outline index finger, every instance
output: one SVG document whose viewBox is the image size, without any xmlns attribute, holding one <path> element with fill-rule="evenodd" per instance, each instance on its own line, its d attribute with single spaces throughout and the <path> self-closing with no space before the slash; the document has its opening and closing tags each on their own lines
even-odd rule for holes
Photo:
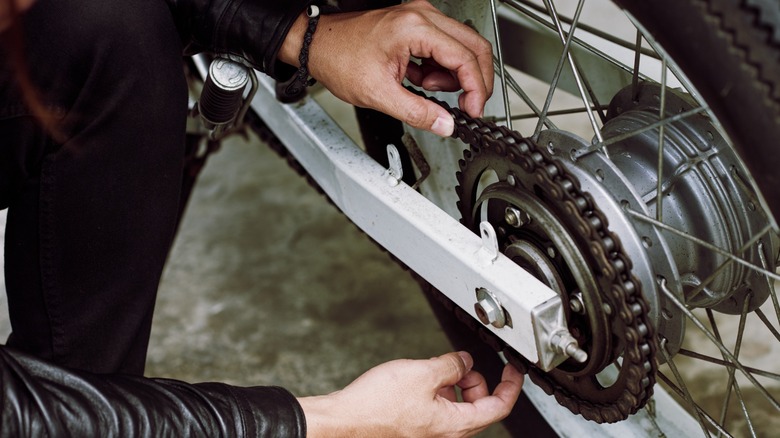
<svg viewBox="0 0 780 438">
<path fill-rule="evenodd" d="M 441 20 L 437 20 L 435 23 L 442 31 L 454 37 L 470 50 L 474 53 L 484 80 L 488 96 L 493 95 L 494 79 L 493 48 L 490 42 L 472 28 L 449 17 L 443 16 Z"/>
<path fill-rule="evenodd" d="M 490 69 L 491 73 L 486 77 L 476 54 L 452 36 L 438 28 L 430 28 L 427 36 L 416 40 L 417 45 L 410 48 L 412 55 L 421 58 L 432 58 L 441 66 L 455 73 L 463 91 L 463 110 L 473 117 L 479 117 L 489 96 L 488 88 L 486 82 L 489 81 L 491 87 L 490 92 L 492 92 L 492 62 Z"/>
<path fill-rule="evenodd" d="M 460 417 L 471 423 L 474 428 L 481 427 L 501 420 L 509 415 L 521 392 L 524 376 L 511 365 L 507 364 L 504 369 L 502 376 L 502 380 L 497 386 L 492 395 L 486 396 L 473 401 L 470 403 L 458 403 L 457 405 L 464 415 Z"/>
<path fill-rule="evenodd" d="M 480 69 L 486 86 L 488 96 L 492 95 L 494 82 L 493 48 L 490 42 L 482 36 L 473 28 L 452 18 L 447 16 L 433 6 L 426 2 L 415 2 L 407 4 L 417 6 L 434 11 L 434 14 L 428 17 L 442 31 L 456 39 L 475 54 Z"/>
</svg>

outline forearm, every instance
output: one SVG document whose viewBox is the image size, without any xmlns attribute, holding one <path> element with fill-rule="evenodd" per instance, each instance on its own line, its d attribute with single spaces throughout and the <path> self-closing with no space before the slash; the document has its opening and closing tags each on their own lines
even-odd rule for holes
<svg viewBox="0 0 780 438">
<path fill-rule="evenodd" d="M 286 1 L 266 0 L 165 0 L 170 8 L 185 47 L 185 53 L 190 54 L 205 51 L 238 56 L 244 59 L 254 67 L 275 77 L 288 76 L 295 70 L 278 62 L 277 56 L 292 26 L 312 0 L 290 0 Z"/>
<path fill-rule="evenodd" d="M 11 436 L 148 436 L 166 435 L 189 436 L 306 436 L 306 423 L 300 406 L 293 396 L 283 389 L 270 387 L 240 388 L 218 383 L 189 384 L 179 381 L 115 375 L 97 375 L 66 370 L 4 348 L 0 348 L 0 381 L 2 385 L 2 412 L 0 419 L 4 434 Z"/>
</svg>

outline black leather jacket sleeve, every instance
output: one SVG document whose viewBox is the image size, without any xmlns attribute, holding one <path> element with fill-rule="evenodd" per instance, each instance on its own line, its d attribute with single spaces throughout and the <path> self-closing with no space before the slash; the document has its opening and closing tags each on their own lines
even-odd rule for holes
<svg viewBox="0 0 780 438">
<path fill-rule="evenodd" d="M 277 61 L 276 57 L 287 34 L 294 21 L 313 0 L 165 0 L 172 12 L 176 25 L 185 47 L 185 54 L 192 54 L 202 51 L 240 56 L 254 67 L 277 79 L 287 79 L 295 70 L 290 66 Z"/>
<path fill-rule="evenodd" d="M 218 383 L 189 384 L 173 380 L 117 375 L 99 375 L 66 370 L 4 347 L 0 347 L 0 384 L 2 388 L 2 413 L 0 417 L 0 435 L 33 437 L 42 436 L 204 436 L 215 437 L 219 436 L 302 437 L 306 435 L 306 424 L 300 405 L 292 395 L 282 388 L 270 387 L 240 388 Z"/>
</svg>

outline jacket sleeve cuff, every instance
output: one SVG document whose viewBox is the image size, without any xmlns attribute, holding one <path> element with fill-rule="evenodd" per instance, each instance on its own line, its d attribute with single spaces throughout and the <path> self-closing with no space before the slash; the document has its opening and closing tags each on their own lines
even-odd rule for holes
<svg viewBox="0 0 780 438">
<path fill-rule="evenodd" d="M 289 65 L 278 61 L 277 56 L 287 35 L 298 16 L 299 16 L 313 0 L 294 0 L 282 2 L 273 1 L 243 0 L 233 0 L 216 30 L 218 36 L 222 35 L 223 39 L 220 45 L 230 53 L 236 54 L 247 60 L 254 67 L 279 80 L 289 79 L 297 69 Z"/>
<path fill-rule="evenodd" d="M 305 437 L 307 432 L 305 415 L 299 402 L 289 391 L 280 387 L 251 387 L 247 388 L 231 387 L 232 392 L 243 414 L 246 424 L 247 436 L 270 437 Z"/>
<path fill-rule="evenodd" d="M 203 51 L 219 54 L 235 55 L 244 59 L 252 66 L 277 79 L 290 78 L 296 69 L 277 60 L 278 53 L 290 29 L 297 18 L 313 0 L 166 0 L 182 40 L 184 55 L 190 55 Z"/>
</svg>

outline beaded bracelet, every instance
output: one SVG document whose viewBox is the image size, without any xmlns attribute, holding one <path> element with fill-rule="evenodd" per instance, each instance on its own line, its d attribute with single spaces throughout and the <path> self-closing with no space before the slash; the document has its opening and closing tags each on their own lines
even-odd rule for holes
<svg viewBox="0 0 780 438">
<path fill-rule="evenodd" d="M 320 7 L 311 4 L 307 9 L 308 22 L 308 26 L 304 36 L 301 51 L 298 59 L 300 65 L 293 80 L 287 84 L 284 93 L 287 97 L 301 96 L 306 88 L 316 83 L 316 79 L 311 77 L 308 70 L 308 56 L 309 48 L 313 39 L 313 35 L 316 30 L 320 15 Z"/>
</svg>

